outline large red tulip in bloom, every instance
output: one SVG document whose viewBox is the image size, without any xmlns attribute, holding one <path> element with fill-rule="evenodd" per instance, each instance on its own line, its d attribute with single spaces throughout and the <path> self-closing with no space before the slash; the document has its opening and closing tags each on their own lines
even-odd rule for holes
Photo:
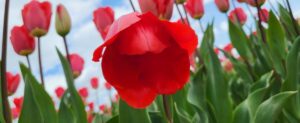
<svg viewBox="0 0 300 123">
<path fill-rule="evenodd" d="M 164 20 L 160 20 L 151 13 L 140 14 L 136 13 L 132 13 L 121 17 L 113 23 L 109 31 L 105 42 L 95 50 L 93 60 L 98 61 L 102 56 L 102 70 L 105 78 L 118 92 L 121 98 L 131 106 L 137 108 L 144 108 L 151 104 L 151 103 L 158 94 L 173 94 L 182 88 L 189 79 L 190 71 L 189 67 L 190 67 L 189 57 L 195 49 L 198 43 L 196 34 L 190 27 L 184 24 L 175 22 L 176 23 L 169 22 Z M 105 52 L 101 55 L 105 47 Z"/>
<path fill-rule="evenodd" d="M 236 8 L 229 13 L 229 17 L 230 21 L 237 24 L 240 23 L 242 25 L 244 25 L 245 24 L 247 20 L 247 16 L 243 9 L 239 7 Z"/>
<path fill-rule="evenodd" d="M 62 87 L 57 87 L 55 90 L 56 96 L 59 98 L 61 98 L 63 95 L 65 91 L 66 90 Z"/>
<path fill-rule="evenodd" d="M 214 1 L 218 8 L 221 12 L 225 13 L 229 10 L 230 4 L 229 5 L 229 0 L 214 0 Z"/>
<path fill-rule="evenodd" d="M 73 73 L 73 77 L 76 78 L 80 75 L 83 69 L 84 65 L 84 59 L 80 56 L 77 54 L 70 54 L 69 56 L 71 64 L 72 71 Z"/>
<path fill-rule="evenodd" d="M 258 6 L 256 5 L 260 6 L 264 4 L 266 0 L 247 0 L 247 3 L 252 6 L 255 7 L 256 7 Z M 259 4 L 257 4 L 257 3 L 258 3 Z"/>
<path fill-rule="evenodd" d="M 106 36 L 109 28 L 112 23 L 113 23 L 114 19 L 114 12 L 112 8 L 108 7 L 102 7 L 98 8 L 98 9 L 94 11 L 93 16 L 94 17 L 93 20 L 97 28 L 97 29 L 100 33 L 103 39 L 105 39 Z"/>
<path fill-rule="evenodd" d="M 92 87 L 92 88 L 97 89 L 99 84 L 99 81 L 97 77 L 93 77 L 90 81 L 90 83 Z"/>
<path fill-rule="evenodd" d="M 161 19 L 165 19 L 169 20 L 172 16 L 174 1 L 175 0 L 138 0 L 141 10 L 144 13 L 151 12 L 155 15 Z"/>
<path fill-rule="evenodd" d="M 22 11 L 22 15 L 24 24 L 30 33 L 34 36 L 40 37 L 46 34 L 48 34 L 47 33 L 49 29 L 52 12 L 51 11 L 51 4 L 48 2 L 39 2 L 35 0 L 32 0 L 32 1 L 25 5 Z"/>
<path fill-rule="evenodd" d="M 7 85 L 7 89 L 8 95 L 11 95 L 15 93 L 19 85 L 20 81 L 20 76 L 19 74 L 13 75 L 12 73 L 8 72 L 6 74 L 7 79 L 6 77 Z"/>
<path fill-rule="evenodd" d="M 34 38 L 30 35 L 26 28 L 27 27 L 21 26 L 16 26 L 12 29 L 10 38 L 14 51 L 18 54 L 24 56 L 31 54 L 34 51 L 35 47 L 35 42 Z"/>
<path fill-rule="evenodd" d="M 260 17 L 262 21 L 263 22 L 267 23 L 269 19 L 269 11 L 266 9 L 261 9 L 261 11 L 259 11 L 258 16 L 260 16 Z"/>
<path fill-rule="evenodd" d="M 187 0 L 186 4 L 185 5 L 185 9 L 186 7 L 187 11 L 190 15 L 192 17 L 195 19 L 199 19 L 204 15 L 204 11 L 203 0 Z"/>
</svg>

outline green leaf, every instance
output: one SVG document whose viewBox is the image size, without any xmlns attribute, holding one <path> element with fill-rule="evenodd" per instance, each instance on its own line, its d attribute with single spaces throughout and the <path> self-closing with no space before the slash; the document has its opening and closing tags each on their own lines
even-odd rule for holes
<svg viewBox="0 0 300 123">
<path fill-rule="evenodd" d="M 284 105 L 289 99 L 296 95 L 297 92 L 293 91 L 290 91 L 286 92 L 282 92 L 269 98 L 269 99 L 263 102 L 258 108 L 254 118 L 254 123 L 275 123 L 276 119 L 278 119 L 279 114 L 281 113 Z"/>
<path fill-rule="evenodd" d="M 152 123 L 168 123 L 166 122 L 165 121 L 165 120 L 161 113 L 159 112 L 149 112 L 149 115 L 151 119 Z"/>
<path fill-rule="evenodd" d="M 24 100 L 21 113 L 19 120 L 19 123 L 56 123 L 59 121 L 58 120 L 55 108 L 51 98 L 43 88 L 37 81 L 31 73 L 29 69 L 25 67 L 25 65 L 20 63 L 20 67 L 22 72 L 23 78 L 25 78 L 25 89 Z"/>
<path fill-rule="evenodd" d="M 120 99 L 119 104 L 119 123 L 151 123 L 151 121 L 149 115 L 146 110 L 147 109 L 135 109 L 126 104 L 122 99 Z"/>
<path fill-rule="evenodd" d="M 278 11 L 279 9 L 280 16 L 279 16 L 283 26 L 284 26 L 285 32 L 287 36 L 286 39 L 287 37 L 290 41 L 294 41 L 294 40 L 297 36 L 297 34 L 294 28 L 294 27 L 291 16 L 290 17 L 289 11 L 280 4 L 279 3 Z"/>
<path fill-rule="evenodd" d="M 284 67 L 282 61 L 285 60 L 286 54 L 287 45 L 285 39 L 285 35 L 283 29 L 280 24 L 273 12 L 270 12 L 268 24 L 269 26 L 269 28 L 267 32 L 267 43 L 269 47 L 271 52 L 269 53 L 272 55 L 273 63 L 275 70 L 282 76 L 286 75 L 285 74 Z"/>
<path fill-rule="evenodd" d="M 193 121 L 189 120 L 193 118 L 186 117 L 183 113 L 182 115 L 181 110 L 180 112 L 175 102 L 174 107 L 174 114 L 173 112 L 174 116 L 174 123 L 190 123 Z"/>
<path fill-rule="evenodd" d="M 70 104 L 73 109 L 72 112 L 73 112 L 75 117 L 73 117 L 75 122 L 76 123 L 87 123 L 87 116 L 85 111 L 85 107 L 83 103 L 81 98 L 76 90 L 75 86 L 74 85 L 74 81 L 73 74 L 72 74 L 70 66 L 68 62 L 64 56 L 61 53 L 58 49 L 56 49 L 60 59 L 61 63 L 62 64 L 66 79 L 68 88 L 68 91 L 70 95 Z M 60 118 L 62 118 L 61 116 Z"/>
<path fill-rule="evenodd" d="M 241 28 L 234 24 L 230 21 L 228 21 L 229 23 L 229 34 L 231 41 L 232 45 L 236 48 L 238 52 L 241 56 L 243 58 L 246 60 L 250 61 L 252 63 L 254 60 L 253 55 L 251 51 L 250 42 L 247 36 L 243 30 Z"/>
<path fill-rule="evenodd" d="M 223 70 L 217 55 L 215 53 L 212 46 L 211 47 L 207 41 L 203 41 L 202 45 L 207 49 L 207 53 L 202 55 L 202 56 L 204 60 L 204 64 L 207 71 L 208 82 L 207 85 L 207 93 L 209 102 L 214 106 L 217 123 L 230 123 L 232 118 L 232 105 L 229 96 L 228 84 L 225 80 L 225 78 L 223 74 Z"/>
<path fill-rule="evenodd" d="M 73 108 L 71 104 L 71 99 L 70 99 L 68 90 L 66 90 L 61 100 L 61 101 L 58 114 L 59 116 L 59 123 L 64 123 L 68 122 L 69 123 L 76 123 L 75 118 L 76 120 L 75 115 L 73 112 L 74 108 L 73 110 L 74 106 Z"/>
<path fill-rule="evenodd" d="M 115 116 L 108 120 L 106 123 L 119 123 L 119 115 Z"/>
<path fill-rule="evenodd" d="M 274 73 L 275 72 L 271 71 L 267 73 L 266 73 L 260 77 L 260 79 L 253 84 L 250 89 L 250 92 L 253 92 L 261 88 L 265 88 L 269 86 L 270 86 L 271 82 L 272 82 L 271 79 Z"/>
<path fill-rule="evenodd" d="M 300 57 L 299 55 L 300 53 L 300 37 L 298 37 L 296 41 L 294 43 L 292 48 L 288 54 L 287 59 L 286 65 L 287 67 L 287 75 L 285 80 L 282 86 L 282 90 L 285 91 L 297 91 L 299 86 L 300 81 L 298 77 L 298 73 L 300 70 L 296 69 L 297 68 L 300 66 L 297 61 Z M 300 106 L 300 100 L 299 96 L 294 96 L 288 103 L 288 104 L 286 108 L 287 112 L 288 112 L 299 120 L 300 120 L 300 110 L 299 112 Z"/>
</svg>

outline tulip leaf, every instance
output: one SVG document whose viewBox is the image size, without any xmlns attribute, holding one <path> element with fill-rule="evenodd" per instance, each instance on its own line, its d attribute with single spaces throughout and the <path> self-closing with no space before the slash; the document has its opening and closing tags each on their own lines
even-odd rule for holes
<svg viewBox="0 0 300 123">
<path fill-rule="evenodd" d="M 119 123 L 119 115 L 117 115 L 113 117 L 106 122 L 107 123 Z"/>
<path fill-rule="evenodd" d="M 271 81 L 272 83 L 271 79 L 274 73 L 273 71 L 266 73 L 260 77 L 260 79 L 253 84 L 252 85 L 250 88 L 250 92 L 253 92 L 261 88 L 265 88 L 270 86 L 271 83 L 272 85 Z"/>
<path fill-rule="evenodd" d="M 202 54 L 202 59 L 203 57 L 205 67 L 207 71 L 207 75 L 208 79 L 207 88 L 208 101 L 211 102 L 211 103 L 215 110 L 215 116 L 218 123 L 230 123 L 232 118 L 232 105 L 229 96 L 228 84 L 225 80 L 223 73 L 224 72 L 222 68 L 219 60 L 212 47 L 208 42 L 204 40 L 202 43 L 203 47 L 207 48 L 207 52 L 206 54 Z"/>
<path fill-rule="evenodd" d="M 71 108 L 73 108 L 70 101 L 71 101 L 69 97 L 69 93 L 68 90 L 66 90 L 61 100 L 61 103 L 60 103 L 58 115 L 59 115 L 59 123 L 67 123 L 65 122 L 72 123 L 76 123 L 75 118 L 75 114 L 73 112 L 74 109 Z"/>
<path fill-rule="evenodd" d="M 149 112 L 149 115 L 151 119 L 152 123 L 168 123 L 166 122 L 165 121 L 165 120 L 161 113 L 159 112 Z"/>
<path fill-rule="evenodd" d="M 74 81 L 73 74 L 72 74 L 70 66 L 68 62 L 64 56 L 61 53 L 58 49 L 56 49 L 60 59 L 61 63 L 62 64 L 66 79 L 69 93 L 70 95 L 70 104 L 73 109 L 74 110 L 72 110 L 75 116 L 74 118 L 73 116 L 75 122 L 78 123 L 87 123 L 87 119 L 84 105 L 81 98 L 76 90 L 75 86 L 74 85 Z"/>
<path fill-rule="evenodd" d="M 287 36 L 286 38 L 287 38 L 291 41 L 295 41 L 293 40 L 297 37 L 297 33 L 294 28 L 295 28 L 293 24 L 293 21 L 290 15 L 288 10 L 280 4 L 278 6 L 278 11 L 279 9 L 280 16 L 279 16 L 283 26 L 284 26 L 285 32 Z"/>
<path fill-rule="evenodd" d="M 20 66 L 22 73 L 24 79 L 25 77 L 25 85 L 24 100 L 19 121 L 19 123 L 56 123 L 58 122 L 58 118 L 55 109 L 54 104 L 51 98 L 43 88 L 33 76 L 28 68 L 26 68 L 24 64 L 20 64 Z"/>
<path fill-rule="evenodd" d="M 299 86 L 300 81 L 297 75 L 298 75 L 299 70 L 297 69 L 300 65 L 299 63 L 298 65 L 298 59 L 300 58 L 299 53 L 300 55 L 300 37 L 298 37 L 294 43 L 292 48 L 288 54 L 287 59 L 286 65 L 287 67 L 287 74 L 286 79 L 283 84 L 282 86 L 282 90 L 285 91 L 297 91 Z M 300 120 L 300 110 L 299 112 L 300 106 L 300 100 L 299 96 L 295 96 L 289 101 L 287 107 L 286 106 L 287 112 L 291 113 L 295 117 Z"/>
<path fill-rule="evenodd" d="M 275 122 L 278 118 L 279 114 L 281 113 L 284 106 L 289 99 L 296 95 L 297 92 L 295 91 L 288 91 L 286 92 L 282 92 L 269 98 L 269 99 L 263 102 L 258 108 L 255 114 L 254 121 L 254 123 L 275 123 Z"/>
<path fill-rule="evenodd" d="M 127 104 L 121 99 L 120 98 L 119 105 L 119 123 L 151 123 L 151 121 L 149 115 L 146 110 L 147 109 L 135 109 L 131 107 Z"/>
<path fill-rule="evenodd" d="M 271 56 L 275 70 L 282 76 L 286 75 L 285 74 L 283 63 L 282 61 L 285 60 L 286 54 L 287 45 L 285 39 L 285 35 L 283 29 L 280 24 L 273 12 L 270 12 L 268 24 L 269 24 L 269 27 L 267 33 L 267 43 L 269 47 Z"/>
<path fill-rule="evenodd" d="M 239 26 L 234 24 L 229 20 L 228 23 L 229 21 L 229 34 L 231 41 L 232 45 L 237 49 L 237 51 L 241 56 L 241 57 L 245 59 L 245 60 L 254 61 L 253 59 L 253 55 L 251 51 L 250 42 L 247 36 L 243 30 Z"/>
<path fill-rule="evenodd" d="M 173 114 L 174 116 L 174 123 L 190 123 L 193 121 L 189 120 L 192 118 L 187 117 L 183 114 L 181 112 L 176 104 L 175 102 L 174 106 L 174 110 L 173 108 L 174 112 Z"/>
</svg>

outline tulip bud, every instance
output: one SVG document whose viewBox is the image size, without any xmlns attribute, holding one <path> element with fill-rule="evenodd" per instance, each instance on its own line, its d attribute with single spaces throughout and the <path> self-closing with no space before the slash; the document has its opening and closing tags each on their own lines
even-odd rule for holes
<svg viewBox="0 0 300 123">
<path fill-rule="evenodd" d="M 16 26 L 12 28 L 11 35 L 10 37 L 13 48 L 16 53 L 23 56 L 26 56 L 30 54 L 34 51 L 35 47 L 35 41 L 33 37 L 32 37 L 24 26 Z"/>
<path fill-rule="evenodd" d="M 238 7 L 236 8 L 229 13 L 229 17 L 230 21 L 237 24 L 240 23 L 242 25 L 244 25 L 247 20 L 247 16 L 243 9 Z"/>
<path fill-rule="evenodd" d="M 182 4 L 187 1 L 185 0 L 176 0 L 174 1 L 178 4 Z"/>
<path fill-rule="evenodd" d="M 25 5 L 22 11 L 22 16 L 24 24 L 28 31 L 34 36 L 40 37 L 45 35 L 48 32 L 50 24 L 51 16 L 52 12 L 51 11 L 51 4 L 48 2 L 42 2 L 42 3 L 35 0 L 34 0 L 29 3 Z"/>
<path fill-rule="evenodd" d="M 84 87 L 80 89 L 78 90 L 80 91 L 78 91 L 81 97 L 86 98 L 88 97 L 88 89 Z"/>
<path fill-rule="evenodd" d="M 55 89 L 56 96 L 59 98 L 60 98 L 64 95 L 65 89 L 63 87 L 59 87 Z"/>
<path fill-rule="evenodd" d="M 99 110 L 103 112 L 105 112 L 106 108 L 106 105 L 103 104 L 99 106 Z"/>
<path fill-rule="evenodd" d="M 57 33 L 61 36 L 63 37 L 67 35 L 70 31 L 71 25 L 71 20 L 68 12 L 66 8 L 61 4 L 60 3 L 57 7 L 56 12 L 56 19 L 55 24 Z"/>
<path fill-rule="evenodd" d="M 257 2 L 258 4 L 258 6 L 262 6 L 265 2 L 267 0 L 247 0 L 247 3 L 252 6 L 255 7 L 257 7 Z"/>
<path fill-rule="evenodd" d="M 150 12 L 151 12 L 155 15 L 161 19 L 164 19 L 169 20 L 172 16 L 174 1 L 175 0 L 138 0 L 141 10 L 143 13 Z"/>
<path fill-rule="evenodd" d="M 21 109 L 22 107 L 23 102 L 24 98 L 22 97 L 18 98 L 14 98 L 13 101 L 15 105 L 16 108 Z"/>
<path fill-rule="evenodd" d="M 203 0 L 188 0 L 185 5 L 185 7 L 187 10 L 187 11 L 190 15 L 192 17 L 195 19 L 199 19 L 204 15 L 204 11 Z"/>
<path fill-rule="evenodd" d="M 98 78 L 97 77 L 93 77 L 90 81 L 92 88 L 97 89 L 98 87 Z"/>
<path fill-rule="evenodd" d="M 260 16 L 262 22 L 263 22 L 267 23 L 269 19 L 269 13 L 267 9 L 262 9 L 260 10 L 258 15 Z"/>
<path fill-rule="evenodd" d="M 112 88 L 110 84 L 106 82 L 105 84 L 105 88 L 108 90 L 112 90 L 110 89 Z"/>
<path fill-rule="evenodd" d="M 102 39 L 106 39 L 105 38 L 108 32 L 110 26 L 114 21 L 114 12 L 112 8 L 108 7 L 102 7 L 98 8 L 98 9 L 94 11 L 93 16 L 94 17 L 93 20 L 97 28 L 97 29 L 100 33 L 102 37 Z"/>
<path fill-rule="evenodd" d="M 13 75 L 12 73 L 8 72 L 6 74 L 7 79 L 6 77 L 7 85 L 7 92 L 9 96 L 15 93 L 19 85 L 20 81 L 20 76 L 19 74 Z"/>
<path fill-rule="evenodd" d="M 220 11 L 224 13 L 226 13 L 229 9 L 229 7 L 230 5 L 228 0 L 215 0 L 215 3 Z"/>
<path fill-rule="evenodd" d="M 94 103 L 92 102 L 88 104 L 89 110 L 92 111 L 94 110 Z"/>
<path fill-rule="evenodd" d="M 83 69 L 84 63 L 84 61 L 82 57 L 77 54 L 70 54 L 69 56 L 71 64 L 72 71 L 73 73 L 73 77 L 76 78 L 80 75 Z"/>
</svg>

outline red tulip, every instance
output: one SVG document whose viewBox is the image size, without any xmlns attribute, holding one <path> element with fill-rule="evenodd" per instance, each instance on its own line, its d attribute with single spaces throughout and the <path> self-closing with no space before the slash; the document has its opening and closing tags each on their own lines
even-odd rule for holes
<svg viewBox="0 0 300 123">
<path fill-rule="evenodd" d="M 214 52 L 218 55 L 219 55 L 219 51 L 220 52 L 218 48 L 214 48 Z"/>
<path fill-rule="evenodd" d="M 23 99 L 25 98 L 21 97 L 19 98 L 14 98 L 13 101 L 16 107 L 16 108 L 21 109 L 22 109 Z"/>
<path fill-rule="evenodd" d="M 93 77 L 90 81 L 90 83 L 92 87 L 92 88 L 97 89 L 98 88 L 98 84 L 99 82 L 97 77 Z"/>
<path fill-rule="evenodd" d="M 103 104 L 99 106 L 100 111 L 104 112 L 106 109 L 106 105 Z"/>
<path fill-rule="evenodd" d="M 187 11 L 190 15 L 192 17 L 195 19 L 199 19 L 204 15 L 204 11 L 203 0 L 187 0 L 186 4 L 185 5 L 185 9 L 186 7 Z"/>
<path fill-rule="evenodd" d="M 7 89 L 8 95 L 11 95 L 15 93 L 19 85 L 20 81 L 20 76 L 19 74 L 13 75 L 12 73 L 8 72 L 6 74 L 7 79 L 6 77 L 7 85 Z"/>
<path fill-rule="evenodd" d="M 87 112 L 87 117 L 88 123 L 92 123 L 94 118 L 94 116 L 92 112 Z"/>
<path fill-rule="evenodd" d="M 105 88 L 108 90 L 110 90 L 112 88 L 110 84 L 106 82 L 105 84 Z"/>
<path fill-rule="evenodd" d="M 115 94 L 113 102 L 117 102 L 119 99 L 119 95 L 117 94 Z"/>
<path fill-rule="evenodd" d="M 261 9 L 261 11 L 259 11 L 259 15 L 262 21 L 263 22 L 267 23 L 269 19 L 269 13 L 267 9 Z"/>
<path fill-rule="evenodd" d="M 227 59 L 222 62 L 224 63 L 222 63 L 226 72 L 231 72 L 233 70 L 233 66 L 230 60 Z"/>
<path fill-rule="evenodd" d="M 20 55 L 25 56 L 30 54 L 34 51 L 35 47 L 35 42 L 34 38 L 30 35 L 26 28 L 27 27 L 21 26 L 14 26 L 11 32 L 11 36 L 10 37 L 13 48 L 16 53 Z"/>
<path fill-rule="evenodd" d="M 81 97 L 86 98 L 88 97 L 88 89 L 85 87 L 82 88 L 78 90 L 80 91 L 78 91 Z"/>
<path fill-rule="evenodd" d="M 176 0 L 174 1 L 178 4 L 182 4 L 186 2 L 186 0 Z"/>
<path fill-rule="evenodd" d="M 230 4 L 229 5 L 229 0 L 214 0 L 214 1 L 218 8 L 221 12 L 225 13 L 229 10 Z"/>
<path fill-rule="evenodd" d="M 230 53 L 232 52 L 233 47 L 231 43 L 230 43 L 226 45 L 223 49 L 225 52 Z"/>
<path fill-rule="evenodd" d="M 79 55 L 74 53 L 75 54 L 70 54 L 69 56 L 71 64 L 71 66 L 74 78 L 77 78 L 81 73 L 83 69 L 84 65 L 84 59 L 80 56 Z"/>
<path fill-rule="evenodd" d="M 105 78 L 118 92 L 121 98 L 131 106 L 137 108 L 144 108 L 151 104 L 151 103 L 158 94 L 174 94 L 183 87 L 188 80 L 190 73 L 189 69 L 190 65 L 189 61 L 189 57 L 194 51 L 197 45 L 198 40 L 194 31 L 187 25 L 179 23 L 174 23 L 158 19 L 153 14 L 149 13 L 143 14 L 133 13 L 121 17 L 113 23 L 109 31 L 105 42 L 95 50 L 93 60 L 98 61 L 102 56 L 102 52 L 105 48 L 102 61 L 102 70 Z M 185 32 L 184 36 L 181 32 Z"/>
<path fill-rule="evenodd" d="M 247 3 L 252 6 L 255 7 L 258 5 L 260 6 L 264 4 L 266 0 L 247 0 Z M 258 4 L 257 5 L 257 3 L 258 3 Z"/>
<path fill-rule="evenodd" d="M 93 111 L 94 107 L 94 103 L 92 102 L 88 104 L 89 110 L 92 111 Z"/>
<path fill-rule="evenodd" d="M 22 11 L 22 15 L 24 24 L 31 34 L 34 36 L 40 37 L 44 35 L 48 32 L 50 24 L 51 16 L 52 12 L 51 11 L 51 4 L 48 2 L 39 2 L 35 0 L 32 0 L 32 1 L 25 5 Z"/>
<path fill-rule="evenodd" d="M 17 119 L 19 117 L 21 109 L 17 108 L 12 108 L 11 111 L 11 115 L 13 119 Z"/>
<path fill-rule="evenodd" d="M 243 25 L 245 24 L 247 20 L 247 16 L 243 9 L 239 7 L 236 8 L 229 13 L 229 18 L 231 22 L 236 23 L 241 23 L 239 24 Z"/>
<path fill-rule="evenodd" d="M 114 12 L 112 8 L 108 7 L 102 7 L 98 8 L 98 9 L 94 11 L 93 15 L 94 19 L 93 20 L 95 24 L 103 39 L 105 39 L 106 36 L 109 28 L 110 26 L 114 21 Z"/>
<path fill-rule="evenodd" d="M 56 96 L 59 98 L 60 98 L 64 95 L 65 89 L 63 87 L 59 87 L 55 89 Z"/>
<path fill-rule="evenodd" d="M 172 16 L 174 1 L 175 0 L 138 0 L 141 10 L 143 13 L 150 12 L 151 12 L 155 15 L 161 19 L 165 19 L 169 20 Z"/>
<path fill-rule="evenodd" d="M 69 14 L 66 8 L 61 4 L 60 3 L 57 7 L 56 12 L 55 24 L 56 30 L 59 35 L 64 37 L 65 36 L 70 32 L 71 26 L 71 19 Z"/>
</svg>

